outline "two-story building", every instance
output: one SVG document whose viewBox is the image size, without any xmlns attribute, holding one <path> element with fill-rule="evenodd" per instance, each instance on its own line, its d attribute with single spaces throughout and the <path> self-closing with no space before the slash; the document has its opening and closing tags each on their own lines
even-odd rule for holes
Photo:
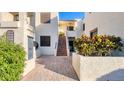
<svg viewBox="0 0 124 93">
<path fill-rule="evenodd" d="M 58 13 L 56 12 L 50 12 L 52 13 L 48 12 L 37 12 L 35 18 L 35 29 L 36 27 L 35 35 L 35 39 L 37 43 L 38 41 L 38 48 L 36 49 L 36 53 L 37 57 L 41 56 L 42 55 L 56 55 L 57 50 L 58 38 Z"/>
<path fill-rule="evenodd" d="M 73 42 L 75 38 L 80 37 L 83 33 L 83 27 L 82 22 L 84 22 L 80 19 L 76 19 L 74 20 L 60 20 L 59 23 L 59 32 L 61 32 L 65 33 L 66 37 L 67 35 L 67 39 L 69 46 L 70 52 L 73 52 L 74 50 Z"/>
<path fill-rule="evenodd" d="M 34 21 L 33 23 L 34 19 L 35 13 L 31 12 L 30 13 L 22 12 L 1 12 L 0 15 L 0 35 L 6 34 L 8 40 L 10 40 L 15 43 L 20 44 L 24 47 L 25 50 L 27 55 L 26 56 L 26 63 L 23 75 L 25 75 L 31 70 L 35 67 L 35 47 L 33 46 L 33 42 L 35 38 Z"/>
<path fill-rule="evenodd" d="M 40 57 L 42 55 L 55 55 L 56 53 L 57 48 L 56 44 L 58 43 L 58 13 L 50 12 L 52 13 L 44 12 L 36 12 L 38 13 L 30 12 L 0 12 L 0 35 L 1 37 L 4 33 L 7 37 L 7 39 L 15 43 L 20 44 L 23 46 L 26 52 L 26 62 L 24 71 L 23 76 L 25 75 L 32 70 L 35 66 L 35 61 L 36 57 Z"/>
<path fill-rule="evenodd" d="M 113 35 L 118 36 L 122 38 L 122 43 L 124 43 L 124 13 L 122 12 L 87 12 L 86 14 L 85 12 L 85 17 L 83 21 L 83 26 L 84 34 L 88 35 L 88 36 L 92 37 L 97 34 L 100 35 L 106 34 L 107 35 Z M 124 55 L 124 53 L 121 52 L 119 55 Z"/>
</svg>

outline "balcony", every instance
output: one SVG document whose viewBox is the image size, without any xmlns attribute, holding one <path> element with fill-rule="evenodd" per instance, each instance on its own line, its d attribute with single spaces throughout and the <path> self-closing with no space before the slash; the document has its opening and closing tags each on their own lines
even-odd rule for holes
<svg viewBox="0 0 124 93">
<path fill-rule="evenodd" d="M 26 27 L 26 29 L 32 32 L 33 32 L 33 27 L 29 24 L 27 24 Z"/>
<path fill-rule="evenodd" d="M 20 27 L 19 21 L 5 21 L 7 22 L 3 21 L 5 22 L 0 22 L 0 27 L 7 28 L 5 27 L 12 28 L 16 28 Z"/>
<path fill-rule="evenodd" d="M 77 36 L 77 31 L 67 31 L 67 36 L 69 37 L 73 37 Z"/>
</svg>

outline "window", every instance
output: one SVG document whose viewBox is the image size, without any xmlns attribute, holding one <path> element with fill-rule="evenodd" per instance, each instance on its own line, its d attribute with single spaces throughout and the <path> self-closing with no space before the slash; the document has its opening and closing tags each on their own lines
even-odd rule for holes
<svg viewBox="0 0 124 93">
<path fill-rule="evenodd" d="M 90 36 L 91 38 L 98 34 L 98 29 L 96 28 L 90 31 Z"/>
<path fill-rule="evenodd" d="M 40 46 L 50 46 L 50 36 L 40 36 Z"/>
<path fill-rule="evenodd" d="M 12 41 L 10 42 L 14 42 L 14 34 L 13 30 L 8 30 L 6 34 L 7 40 Z"/>
<path fill-rule="evenodd" d="M 85 31 L 85 22 L 83 25 L 83 31 Z"/>
<path fill-rule="evenodd" d="M 73 26 L 69 26 L 68 25 L 67 30 L 72 31 L 74 31 L 74 27 Z"/>
<path fill-rule="evenodd" d="M 50 15 L 51 17 L 50 13 L 46 13 L 48 12 L 44 13 L 41 13 L 41 23 L 47 24 L 45 23 L 50 23 L 51 19 L 50 21 Z"/>
<path fill-rule="evenodd" d="M 17 14 L 18 15 L 14 15 L 14 21 L 19 21 L 19 15 Z"/>
</svg>

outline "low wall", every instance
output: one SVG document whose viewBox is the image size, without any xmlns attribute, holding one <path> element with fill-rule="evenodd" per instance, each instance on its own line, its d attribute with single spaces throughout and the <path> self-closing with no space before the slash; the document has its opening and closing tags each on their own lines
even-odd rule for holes
<svg viewBox="0 0 124 93">
<path fill-rule="evenodd" d="M 25 66 L 24 71 L 22 77 L 23 75 L 23 77 L 27 74 L 32 70 L 35 68 L 35 59 L 31 59 L 33 60 L 29 60 L 25 62 Z"/>
<path fill-rule="evenodd" d="M 75 53 L 73 53 L 72 62 L 74 68 L 80 80 L 85 81 L 83 80 L 88 80 L 92 81 L 90 80 L 106 81 L 117 81 L 121 80 L 120 81 L 124 80 L 124 57 L 85 57 Z"/>
<path fill-rule="evenodd" d="M 73 53 L 72 56 L 72 64 L 74 69 L 77 74 L 77 75 L 80 80 L 80 55 L 79 54 Z"/>
</svg>

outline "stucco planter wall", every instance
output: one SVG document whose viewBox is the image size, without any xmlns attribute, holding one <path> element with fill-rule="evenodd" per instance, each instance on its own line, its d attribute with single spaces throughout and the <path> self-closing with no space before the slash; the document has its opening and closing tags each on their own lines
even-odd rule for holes
<svg viewBox="0 0 124 93">
<path fill-rule="evenodd" d="M 124 57 L 85 57 L 81 55 L 74 53 L 73 52 L 72 59 L 72 64 L 78 76 L 81 81 L 90 80 L 94 80 L 103 81 L 101 80 L 109 81 L 124 80 Z"/>
</svg>

